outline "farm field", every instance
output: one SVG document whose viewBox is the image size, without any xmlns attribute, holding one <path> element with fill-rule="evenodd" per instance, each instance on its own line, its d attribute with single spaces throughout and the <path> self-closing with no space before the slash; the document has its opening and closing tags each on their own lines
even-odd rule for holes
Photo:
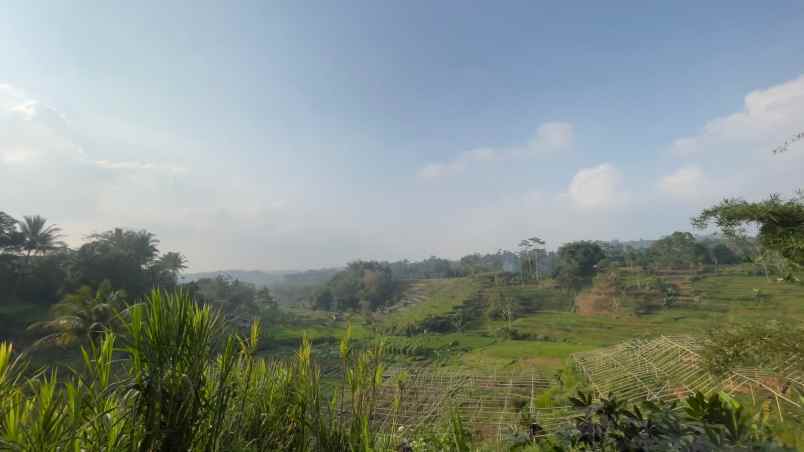
<svg viewBox="0 0 804 452">
<path fill-rule="evenodd" d="M 558 425 L 568 414 L 565 408 L 537 408 L 541 406 L 552 407 L 562 398 L 557 396 L 583 383 L 584 376 L 576 373 L 575 356 L 585 356 L 635 340 L 649 341 L 663 337 L 694 337 L 731 322 L 764 322 L 772 320 L 804 320 L 804 286 L 781 282 L 752 274 L 744 268 L 734 267 L 718 273 L 684 275 L 689 295 L 671 307 L 663 307 L 646 314 L 637 314 L 625 296 L 616 310 L 588 315 L 573 311 L 573 297 L 549 281 L 520 285 L 495 285 L 493 275 L 421 281 L 414 284 L 415 300 L 401 308 L 367 318 L 361 314 L 335 320 L 314 312 L 308 313 L 308 324 L 276 331 L 274 337 L 288 341 L 306 335 L 314 340 L 323 362 L 337 366 L 337 340 L 351 323 L 353 340 L 367 345 L 381 337 L 385 344 L 390 386 L 394 372 L 408 372 L 428 381 L 418 392 L 411 393 L 410 410 L 427 409 L 430 413 L 445 402 L 444 397 L 460 397 L 469 413 L 472 409 L 471 400 L 487 400 L 485 407 L 475 407 L 491 415 L 470 417 L 471 425 L 486 435 L 499 435 L 502 423 L 515 423 L 524 402 L 526 410 L 547 425 Z M 511 300 L 519 312 L 511 319 L 492 319 L 487 314 L 488 307 L 499 299 Z M 540 381 L 532 393 L 516 395 L 506 381 Z M 472 392 L 471 378 L 486 378 L 499 382 L 479 392 Z M 450 319 L 468 312 L 477 315 L 457 327 L 432 319 Z M 444 332 L 410 328 L 423 324 L 446 328 Z M 630 273 L 627 280 L 652 278 L 647 274 L 637 275 Z M 515 330 L 517 337 L 500 335 L 507 328 Z M 401 334 L 400 324 L 409 328 L 410 334 Z M 459 385 L 468 385 L 465 390 L 454 392 Z M 390 407 L 391 399 L 382 402 Z M 426 377 L 434 372 L 438 377 Z"/>
<path fill-rule="evenodd" d="M 386 345 L 389 365 L 449 369 L 455 372 L 540 374 L 549 376 L 566 367 L 572 354 L 611 346 L 636 338 L 654 338 L 660 336 L 698 335 L 730 322 L 762 322 L 772 320 L 804 320 L 804 286 L 769 281 L 763 276 L 749 275 L 738 267 L 723 272 L 694 277 L 690 288 L 698 294 L 696 301 L 687 301 L 643 315 L 636 315 L 626 304 L 617 311 L 592 315 L 581 315 L 572 311 L 572 297 L 549 282 L 507 286 L 493 286 L 489 276 L 428 280 L 415 283 L 416 302 L 384 314 L 376 314 L 371 318 L 361 315 L 342 316 L 336 319 L 319 312 L 300 312 L 302 320 L 267 331 L 268 354 L 277 349 L 291 350 L 303 335 L 311 338 L 322 356 L 335 361 L 337 342 L 351 323 L 353 340 L 367 343 L 382 337 Z M 450 327 L 447 332 L 421 331 L 408 335 L 399 333 L 406 326 L 421 324 L 433 318 L 448 318 L 467 305 L 474 306 L 475 317 L 460 328 Z M 510 321 L 488 318 L 484 310 L 495 295 L 515 300 L 522 312 Z M 520 337 L 512 338 L 498 334 L 510 325 Z M 758 299 L 756 291 L 763 295 Z"/>
<path fill-rule="evenodd" d="M 636 340 L 649 341 L 663 337 L 693 337 L 731 322 L 764 322 L 772 320 L 804 320 L 804 286 L 768 279 L 737 266 L 715 273 L 682 275 L 687 295 L 670 307 L 659 307 L 646 314 L 637 313 L 633 298 L 626 289 L 607 312 L 579 313 L 573 296 L 549 279 L 523 284 L 501 284 L 494 274 L 455 278 L 419 280 L 408 284 L 397 307 L 369 314 L 324 312 L 295 306 L 281 322 L 265 323 L 258 356 L 290 361 L 305 337 L 313 342 L 313 354 L 321 369 L 323 389 L 332 390 L 343 375 L 338 344 L 349 328 L 355 349 L 365 349 L 381 340 L 384 344 L 386 377 L 378 398 L 378 417 L 390 423 L 397 376 L 404 373 L 416 389 L 409 389 L 403 410 L 394 422 L 408 422 L 421 427 L 422 422 L 436 422 L 449 406 L 455 406 L 475 433 L 486 439 L 500 438 L 511 425 L 521 424 L 526 418 L 535 419 L 545 428 L 560 428 L 575 414 L 566 405 L 566 397 L 576 389 L 591 383 L 602 386 L 608 383 L 585 381 L 585 374 L 577 370 L 579 356 L 595 357 L 598 352 Z M 14 334 L 25 336 L 24 325 L 44 316 L 44 312 L 7 306 L 1 314 L 19 321 Z M 81 359 L 73 353 L 59 356 L 37 352 L 34 362 L 71 365 Z M 655 274 L 623 272 L 623 288 L 657 278 Z M 504 302 L 512 311 L 510 318 L 493 314 L 495 305 Z M 602 284 L 598 279 L 593 287 L 582 290 L 580 297 Z M 796 435 L 787 432 L 785 437 L 798 442 Z M 611 296 L 611 289 L 598 291 Z"/>
</svg>

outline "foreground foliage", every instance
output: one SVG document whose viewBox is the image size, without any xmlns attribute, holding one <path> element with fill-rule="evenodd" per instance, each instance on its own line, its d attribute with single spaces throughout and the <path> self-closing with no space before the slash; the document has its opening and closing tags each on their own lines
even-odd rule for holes
<svg viewBox="0 0 804 452">
<path fill-rule="evenodd" d="M 310 342 L 305 340 L 295 358 L 286 363 L 269 362 L 253 357 L 259 338 L 259 324 L 253 325 L 249 338 L 221 335 L 221 319 L 207 307 L 197 306 L 185 293 L 167 294 L 154 291 L 144 303 L 132 306 L 123 322 L 124 333 L 119 336 L 107 331 L 98 344 L 83 352 L 83 370 L 72 375 L 61 375 L 54 371 L 38 372 L 26 380 L 24 360 L 13 357 L 10 344 L 0 346 L 0 449 L 26 451 L 78 450 L 107 451 L 135 450 L 142 451 L 371 450 L 383 447 L 385 439 L 367 428 L 373 407 L 366 395 L 366 382 L 376 380 L 376 361 L 358 355 L 349 371 L 349 391 L 346 396 L 362 402 L 347 404 L 352 413 L 336 413 L 336 401 L 323 394 L 318 370 L 312 362 Z"/>
<path fill-rule="evenodd" d="M 604 398 L 596 402 L 590 394 L 581 392 L 569 399 L 573 405 L 583 413 L 575 419 L 573 426 L 561 432 L 553 439 L 540 442 L 541 450 L 564 451 L 694 451 L 755 450 L 774 451 L 793 450 L 774 443 L 765 419 L 760 416 L 750 417 L 741 405 L 726 394 L 713 394 L 707 397 L 698 392 L 683 402 L 657 403 L 647 401 L 630 407 L 615 398 Z"/>
<path fill-rule="evenodd" d="M 328 391 L 313 360 L 311 344 L 305 340 L 294 357 L 283 362 L 255 358 L 261 328 L 255 322 L 247 337 L 222 335 L 222 318 L 208 306 L 197 305 L 186 292 L 167 293 L 155 291 L 119 316 L 119 334 L 106 330 L 83 351 L 83 368 L 70 374 L 49 370 L 31 372 L 9 344 L 0 344 L 0 450 L 21 451 L 270 451 L 277 450 L 300 451 L 476 450 L 482 444 L 471 445 L 472 435 L 454 410 L 441 425 L 430 425 L 419 431 L 401 431 L 392 412 L 389 424 L 378 428 L 377 400 L 383 380 L 383 345 L 379 343 L 359 352 L 350 342 L 350 329 L 338 348 L 344 369 L 341 383 Z M 733 401 L 718 397 L 689 399 L 680 414 L 676 405 L 652 405 L 630 408 L 615 400 L 594 401 L 586 394 L 573 399 L 579 413 L 572 427 L 547 440 L 532 437 L 520 445 L 551 450 L 665 450 L 657 447 L 675 445 L 682 450 L 714 450 L 735 446 L 761 446 L 771 450 L 770 436 Z M 401 403 L 401 394 L 393 406 L 396 411 Z"/>
<path fill-rule="evenodd" d="M 737 237 L 744 234 L 746 226 L 754 225 L 758 227 L 758 239 L 763 248 L 776 251 L 796 265 L 804 265 L 804 195 L 800 191 L 797 196 L 786 200 L 776 194 L 772 195 L 766 200 L 759 202 L 750 202 L 740 199 L 726 199 L 719 204 L 703 211 L 693 220 L 693 226 L 704 229 L 712 222 L 728 236 Z"/>
</svg>

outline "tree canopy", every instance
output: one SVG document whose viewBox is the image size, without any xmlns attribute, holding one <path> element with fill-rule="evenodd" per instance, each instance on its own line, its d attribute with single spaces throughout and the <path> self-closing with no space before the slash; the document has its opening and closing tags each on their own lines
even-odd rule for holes
<svg viewBox="0 0 804 452">
<path fill-rule="evenodd" d="M 391 268 L 388 264 L 374 261 L 358 261 L 348 264 L 346 269 L 336 274 L 313 299 L 313 306 L 320 309 L 335 309 L 341 311 L 355 311 L 361 309 L 367 311 L 373 311 L 385 305 L 392 303 L 398 294 L 398 284 L 392 276 Z"/>
<path fill-rule="evenodd" d="M 804 265 L 804 195 L 799 191 L 795 197 L 788 199 L 783 199 L 779 194 L 773 194 L 766 200 L 758 202 L 749 202 L 738 198 L 726 199 L 713 207 L 703 210 L 697 217 L 693 218 L 693 224 L 696 228 L 703 229 L 714 223 L 726 236 L 737 237 L 745 233 L 747 227 L 755 225 L 758 229 L 757 238 L 762 247 L 776 251 L 792 262 L 798 265 Z"/>
<path fill-rule="evenodd" d="M 61 229 L 54 225 L 47 225 L 47 220 L 38 215 L 32 216 L 25 216 L 22 222 L 19 222 L 19 229 L 22 239 L 22 248 L 28 256 L 33 253 L 45 253 L 56 249 L 65 246 L 63 242 L 59 241 L 61 234 Z"/>
<path fill-rule="evenodd" d="M 681 232 L 677 231 L 653 243 L 649 249 L 648 253 L 652 261 L 657 265 L 676 268 L 692 266 L 705 263 L 707 259 L 707 248 L 702 244 L 689 232 Z"/>
<path fill-rule="evenodd" d="M 89 236 L 87 241 L 76 250 L 68 248 L 61 240 L 61 229 L 39 215 L 26 216 L 20 221 L 0 210 L 0 301 L 15 300 L 43 304 L 52 304 L 62 301 L 65 294 L 73 293 L 85 286 L 95 291 L 104 282 L 109 284 L 113 290 L 122 290 L 135 299 L 145 294 L 154 287 L 169 289 L 177 286 L 179 273 L 186 268 L 186 259 L 179 252 L 160 253 L 156 236 L 149 231 L 118 228 Z"/>
<path fill-rule="evenodd" d="M 558 265 L 556 275 L 559 284 L 568 289 L 577 289 L 581 287 L 583 283 L 594 275 L 598 263 L 605 258 L 605 253 L 597 243 L 589 241 L 577 241 L 562 245 L 558 250 Z"/>
</svg>

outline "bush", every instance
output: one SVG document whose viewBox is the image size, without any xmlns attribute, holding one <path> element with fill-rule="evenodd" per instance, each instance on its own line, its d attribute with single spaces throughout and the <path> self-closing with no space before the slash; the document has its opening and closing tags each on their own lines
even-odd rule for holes
<svg viewBox="0 0 804 452">
<path fill-rule="evenodd" d="M 708 397 L 700 393 L 692 395 L 682 403 L 674 402 L 645 402 L 630 406 L 612 397 L 594 400 L 590 393 L 580 392 L 569 400 L 581 412 L 572 425 L 557 434 L 554 438 L 545 440 L 535 439 L 533 443 L 547 450 L 600 451 L 658 451 L 679 450 L 702 451 L 729 450 L 790 450 L 774 442 L 770 430 L 761 421 L 756 421 L 747 416 L 740 404 L 725 394 L 714 394 Z M 537 425 L 531 430 L 537 430 Z"/>
<path fill-rule="evenodd" d="M 505 326 L 499 328 L 495 330 L 494 335 L 495 337 L 503 339 L 516 340 L 525 340 L 531 337 L 529 334 L 521 332 L 515 328 Z"/>
</svg>

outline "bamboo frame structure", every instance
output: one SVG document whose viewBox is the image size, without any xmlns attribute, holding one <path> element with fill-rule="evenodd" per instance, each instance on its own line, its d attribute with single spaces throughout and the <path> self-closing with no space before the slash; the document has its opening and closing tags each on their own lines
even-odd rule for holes
<svg viewBox="0 0 804 452">
<path fill-rule="evenodd" d="M 513 431 L 526 431 L 530 423 L 536 422 L 546 432 L 552 432 L 561 426 L 572 421 L 576 413 L 572 406 L 541 408 L 536 406 L 536 398 L 554 383 L 537 372 L 521 374 L 500 374 L 482 375 L 419 369 L 392 369 L 385 373 L 384 383 L 378 392 L 378 402 L 375 414 L 378 427 L 388 429 L 392 423 L 408 427 L 416 427 L 441 421 L 452 412 L 457 413 L 471 429 L 481 432 L 487 437 L 494 436 L 500 438 Z M 398 378 L 404 371 L 405 375 L 400 386 Z M 394 407 L 395 399 L 400 404 Z"/>
<path fill-rule="evenodd" d="M 665 400 L 682 399 L 697 391 L 707 394 L 720 391 L 734 396 L 751 394 L 753 402 L 757 404 L 757 396 L 774 402 L 779 416 L 783 417 L 783 405 L 788 409 L 802 410 L 802 403 L 791 396 L 791 388 L 804 394 L 804 377 L 795 364 L 800 357 L 792 357 L 784 368 L 778 369 L 743 368 L 734 370 L 722 378 L 716 378 L 703 367 L 700 355 L 701 343 L 695 338 L 688 336 L 660 336 L 654 339 L 636 339 L 614 346 L 598 350 L 573 354 L 572 358 L 577 368 L 600 397 L 611 395 L 632 402 L 643 400 Z"/>
</svg>

